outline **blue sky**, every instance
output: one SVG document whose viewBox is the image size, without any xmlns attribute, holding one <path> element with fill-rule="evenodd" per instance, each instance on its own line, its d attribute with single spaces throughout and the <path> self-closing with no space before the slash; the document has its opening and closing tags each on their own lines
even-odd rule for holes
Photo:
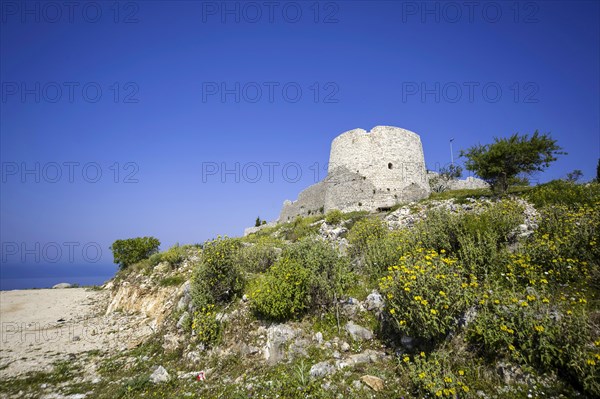
<svg viewBox="0 0 600 399">
<path fill-rule="evenodd" d="M 450 162 L 449 138 L 454 138 L 454 151 L 515 133 L 549 132 L 568 153 L 537 178 L 544 182 L 580 168 L 586 180 L 594 177 L 600 149 L 600 49 L 600 4 L 592 1 L 480 2 L 472 9 L 463 2 L 364 1 L 278 2 L 271 8 L 264 2 L 123 1 L 74 2 L 71 10 L 61 2 L 0 1 L 0 70 L 2 84 L 0 122 L 2 173 L 0 210 L 4 265 L 69 263 L 66 250 L 73 241 L 75 265 L 95 257 L 80 250 L 96 243 L 103 249 L 98 264 L 112 263 L 108 247 L 115 239 L 151 235 L 161 239 L 163 250 L 175 243 L 198 243 L 220 234 L 238 235 L 257 218 L 276 219 L 283 200 L 296 198 L 299 191 L 323 177 L 331 140 L 345 130 L 383 125 L 399 126 L 420 133 L 429 169 Z M 22 257 L 23 248 L 41 254 L 39 262 L 31 252 Z"/>
</svg>

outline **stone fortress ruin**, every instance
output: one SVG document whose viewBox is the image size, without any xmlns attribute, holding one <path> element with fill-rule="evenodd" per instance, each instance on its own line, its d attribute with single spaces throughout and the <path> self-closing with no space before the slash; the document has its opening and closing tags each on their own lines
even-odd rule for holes
<svg viewBox="0 0 600 399">
<path fill-rule="evenodd" d="M 430 189 L 420 137 L 416 133 L 400 128 L 389 126 L 376 126 L 369 132 L 362 129 L 354 129 L 341 134 L 332 141 L 327 176 L 321 181 L 303 190 L 296 201 L 285 201 L 277 222 L 286 222 L 298 216 L 306 216 L 318 213 L 325 213 L 334 209 L 346 212 L 363 210 L 370 211 L 386 210 L 398 203 L 418 200 L 429 196 Z"/>
</svg>

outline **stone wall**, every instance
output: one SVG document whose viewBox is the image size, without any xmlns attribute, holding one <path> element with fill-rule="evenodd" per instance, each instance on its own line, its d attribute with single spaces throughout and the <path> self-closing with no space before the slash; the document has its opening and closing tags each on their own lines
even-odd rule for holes
<svg viewBox="0 0 600 399">
<path fill-rule="evenodd" d="M 328 174 L 324 180 L 308 188 L 300 193 L 296 202 L 285 201 L 279 218 L 280 222 L 291 220 L 297 215 L 305 216 L 323 211 L 338 209 L 345 212 L 360 210 L 372 211 L 389 208 L 397 203 L 416 200 L 427 197 L 430 192 L 420 137 L 415 133 L 404 129 L 387 126 L 377 126 L 369 132 L 362 129 L 355 129 L 344 133 L 334 139 L 331 146 Z"/>
<path fill-rule="evenodd" d="M 440 192 L 448 190 L 477 189 L 483 189 L 491 187 L 488 183 L 483 180 L 476 177 L 470 176 L 463 179 L 451 179 L 443 177 L 438 173 L 433 171 L 429 171 L 427 172 L 431 185 L 432 191 Z"/>
<path fill-rule="evenodd" d="M 465 179 L 457 180 L 451 180 L 449 183 L 449 190 L 474 189 L 489 188 L 490 186 L 488 183 L 481 179 L 471 176 L 470 176 Z"/>
<path fill-rule="evenodd" d="M 299 216 L 306 216 L 324 211 L 324 207 L 326 190 L 326 185 L 323 181 L 310 186 L 299 194 L 296 201 L 285 200 L 278 221 L 287 221 Z"/>
</svg>

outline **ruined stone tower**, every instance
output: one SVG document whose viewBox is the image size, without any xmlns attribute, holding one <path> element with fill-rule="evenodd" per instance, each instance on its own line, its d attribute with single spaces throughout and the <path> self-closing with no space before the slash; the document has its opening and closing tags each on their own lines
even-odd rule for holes
<svg viewBox="0 0 600 399">
<path fill-rule="evenodd" d="M 327 177 L 322 181 L 309 187 L 300 193 L 296 202 L 285 201 L 279 218 L 280 222 L 288 221 L 299 215 L 303 216 L 319 213 L 321 209 L 326 212 L 335 208 L 345 212 L 360 210 L 376 211 L 389 208 L 397 203 L 411 201 L 427 197 L 430 192 L 420 137 L 415 133 L 401 128 L 386 126 L 376 126 L 369 133 L 361 128 L 348 131 L 335 138 L 332 143 Z"/>
</svg>

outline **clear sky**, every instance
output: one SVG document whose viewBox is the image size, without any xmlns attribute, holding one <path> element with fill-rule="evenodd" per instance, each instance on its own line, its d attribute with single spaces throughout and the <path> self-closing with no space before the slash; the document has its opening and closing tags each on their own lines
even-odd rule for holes
<svg viewBox="0 0 600 399">
<path fill-rule="evenodd" d="M 491 142 L 494 136 L 548 131 L 568 153 L 537 178 L 544 182 L 580 168 L 586 180 L 594 177 L 600 149 L 600 42 L 600 4 L 596 1 L 507 1 L 485 2 L 339 1 L 262 2 L 132 1 L 15 2 L 0 1 L 1 89 L 0 112 L 2 177 L 0 203 L 3 266 L 57 263 L 80 263 L 111 264 L 108 247 L 115 239 L 149 235 L 160 238 L 163 250 L 175 243 L 197 243 L 218 235 L 239 235 L 258 217 L 275 220 L 283 202 L 324 176 L 331 139 L 348 129 L 390 125 L 406 128 L 420 134 L 429 170 L 450 162 L 449 139 L 454 138 L 454 154 L 474 144 Z"/>
</svg>

